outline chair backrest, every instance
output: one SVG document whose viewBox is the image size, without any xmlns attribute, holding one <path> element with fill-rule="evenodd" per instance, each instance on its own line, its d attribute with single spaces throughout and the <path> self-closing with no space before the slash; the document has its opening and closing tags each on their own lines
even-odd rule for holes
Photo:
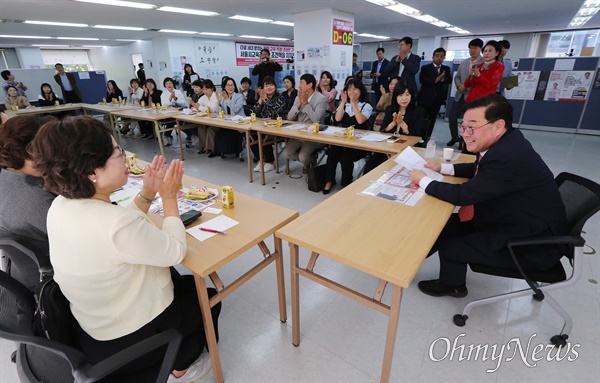
<svg viewBox="0 0 600 383">
<path fill-rule="evenodd" d="M 590 180 L 567 172 L 562 172 L 556 178 L 556 182 L 564 204 L 566 209 L 567 221 L 570 235 L 580 235 L 587 220 L 600 210 L 600 185 Z"/>
<path fill-rule="evenodd" d="M 18 343 L 18 355 L 17 359 L 19 375 L 25 382 L 64 383 L 74 382 L 76 376 L 79 382 L 94 382 L 98 381 L 123 382 L 139 381 L 150 382 L 154 381 L 162 383 L 166 381 L 174 363 L 181 339 L 181 334 L 173 328 L 139 342 L 94 365 L 88 363 L 86 356 L 78 350 L 67 345 L 41 337 L 35 336 L 33 332 L 33 318 L 36 305 L 33 295 L 26 287 L 6 273 L 0 271 L 0 337 Z M 108 376 L 133 361 L 144 357 L 147 353 L 159 349 L 164 350 L 164 357 L 160 365 L 152 365 L 134 377 L 126 376 Z"/>
<path fill-rule="evenodd" d="M 25 238 L 13 236 L 0 230 L 0 249 L 9 260 L 8 268 L 9 274 L 22 283 L 31 291 L 41 280 L 45 276 L 53 275 L 53 269 L 47 254 L 42 254 L 33 247 L 25 244 Z"/>
</svg>

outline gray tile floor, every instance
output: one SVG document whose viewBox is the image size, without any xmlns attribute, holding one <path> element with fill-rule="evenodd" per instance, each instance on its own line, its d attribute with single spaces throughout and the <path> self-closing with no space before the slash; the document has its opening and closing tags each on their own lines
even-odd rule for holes
<svg viewBox="0 0 600 383">
<path fill-rule="evenodd" d="M 560 329 L 562 321 L 544 302 L 534 302 L 528 297 L 472 310 L 467 326 L 460 328 L 453 325 L 452 316 L 460 311 L 467 301 L 522 286 L 521 282 L 469 273 L 468 277 L 469 297 L 460 299 L 427 297 L 412 286 L 404 291 L 391 377 L 396 382 L 452 381 L 461 382 L 530 382 L 539 381 L 600 382 L 600 303 L 599 286 L 600 259 L 598 253 L 585 256 L 584 277 L 573 287 L 553 294 L 557 301 L 571 313 L 574 319 L 574 328 L 570 337 L 571 349 L 555 358 L 555 352 L 536 354 L 541 360 L 533 361 L 532 354 L 534 347 L 542 348 Z M 283 325 L 278 319 L 275 273 L 272 265 L 224 301 L 220 322 L 220 350 L 226 382 L 377 382 L 380 376 L 387 317 L 312 282 L 301 278 L 301 343 L 298 348 L 291 345 L 291 320 Z M 238 191 L 304 212 L 326 198 L 323 194 L 308 192 L 304 178 L 295 179 L 284 174 L 267 173 L 267 185 L 247 182 L 247 164 L 234 159 L 209 158 L 187 149 L 186 174 L 218 184 L 230 184 Z M 555 174 L 566 170 L 600 182 L 600 137 L 533 131 L 524 131 L 527 137 Z M 316 267 L 320 273 L 369 295 L 373 294 L 377 284 L 375 278 L 321 257 Z M 15 366 L 8 359 L 15 346 L 0 340 L 0 382 L 18 382 Z M 225 283 L 233 281 L 248 263 L 260 257 L 258 250 L 252 250 L 220 271 L 220 276 Z M 140 158 L 148 160 L 159 150 L 155 143 L 127 138 L 126 149 L 139 153 Z M 596 215 L 585 228 L 587 244 L 595 249 L 600 249 L 600 215 Z M 435 256 L 425 261 L 414 282 L 436 277 L 439 265 Z M 469 345 L 489 345 L 488 358 L 467 357 Z M 440 146 L 449 139 L 447 124 L 439 120 L 434 133 Z M 289 315 L 288 247 L 284 244 Z M 178 158 L 179 149 L 167 148 L 167 159 Z M 292 175 L 300 177 L 301 167 L 292 163 Z M 515 345 L 520 340 L 525 360 Z M 303 250 L 301 262 L 306 262 L 309 254 Z M 203 381 L 214 382 L 212 371 Z M 497 345 L 497 354 L 491 355 L 492 345 Z M 389 293 L 383 299 L 389 304 Z M 451 351 L 456 338 L 456 350 Z M 461 344 L 465 351 L 461 358 Z M 499 357 L 502 346 L 505 353 Z"/>
</svg>

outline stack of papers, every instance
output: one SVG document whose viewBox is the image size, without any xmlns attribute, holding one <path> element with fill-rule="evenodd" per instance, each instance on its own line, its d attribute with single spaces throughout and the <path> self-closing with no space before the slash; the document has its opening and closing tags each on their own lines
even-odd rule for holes
<svg viewBox="0 0 600 383">
<path fill-rule="evenodd" d="M 240 223 L 226 216 L 222 215 L 202 223 L 198 225 L 186 230 L 187 233 L 191 235 L 199 241 L 203 241 L 216 235 L 220 235 L 221 234 L 208 232 L 200 230 L 202 227 L 210 229 L 224 232 L 228 229 Z"/>
<path fill-rule="evenodd" d="M 409 146 L 401 152 L 399 156 L 395 158 L 395 162 L 396 162 L 410 171 L 417 169 L 425 172 L 427 176 L 437 181 L 443 181 L 444 176 L 441 174 L 425 167 L 426 161 Z"/>
</svg>

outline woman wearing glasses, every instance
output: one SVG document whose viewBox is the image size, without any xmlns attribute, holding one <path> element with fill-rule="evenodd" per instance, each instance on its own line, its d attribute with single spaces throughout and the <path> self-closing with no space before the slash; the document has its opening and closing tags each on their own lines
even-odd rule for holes
<svg viewBox="0 0 600 383">
<path fill-rule="evenodd" d="M 82 116 L 66 118 L 62 121 L 45 124 L 38 133 L 31 146 L 35 167 L 42 175 L 45 189 L 59 195 L 48 211 L 47 224 L 54 278 L 71 305 L 72 312 L 80 326 L 75 331 L 82 350 L 93 364 L 141 340 L 170 328 L 176 328 L 183 336 L 170 381 L 187 383 L 191 376 L 200 377 L 210 369 L 211 363 L 207 353 L 201 354 L 205 347 L 205 336 L 193 276 L 180 276 L 169 267 L 181 262 L 186 254 L 185 229 L 179 215 L 176 196 L 181 186 L 184 169 L 181 161 L 174 159 L 168 169 L 164 157 L 155 156 L 151 164 L 146 166 L 142 189 L 126 208 L 113 204 L 110 199 L 111 192 L 127 184 L 129 171 L 125 161 L 125 151 L 117 145 L 108 127 L 93 118 Z M 164 220 L 161 228 L 154 225 L 147 214 L 156 192 L 162 197 Z M 151 367 L 162 361 L 161 352 L 147 356 L 135 366 L 127 366 L 127 375 Z M 220 312 L 218 307 L 213 313 L 213 317 Z"/>
</svg>

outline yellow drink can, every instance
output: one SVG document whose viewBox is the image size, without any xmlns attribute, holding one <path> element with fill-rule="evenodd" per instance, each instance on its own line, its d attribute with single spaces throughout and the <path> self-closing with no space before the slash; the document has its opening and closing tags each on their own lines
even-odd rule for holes
<svg viewBox="0 0 600 383">
<path fill-rule="evenodd" d="M 320 128 L 319 123 L 314 123 L 313 126 L 313 133 L 315 134 L 319 134 L 319 132 Z"/>
<path fill-rule="evenodd" d="M 282 126 L 282 117 L 277 117 L 276 122 L 276 124 L 277 128 L 281 128 Z"/>
<path fill-rule="evenodd" d="M 347 128 L 347 138 L 349 139 L 353 139 L 354 137 L 354 128 L 355 127 L 351 126 Z"/>
<path fill-rule="evenodd" d="M 251 120 L 252 123 L 256 122 L 256 115 L 253 111 L 250 116 Z"/>
</svg>

